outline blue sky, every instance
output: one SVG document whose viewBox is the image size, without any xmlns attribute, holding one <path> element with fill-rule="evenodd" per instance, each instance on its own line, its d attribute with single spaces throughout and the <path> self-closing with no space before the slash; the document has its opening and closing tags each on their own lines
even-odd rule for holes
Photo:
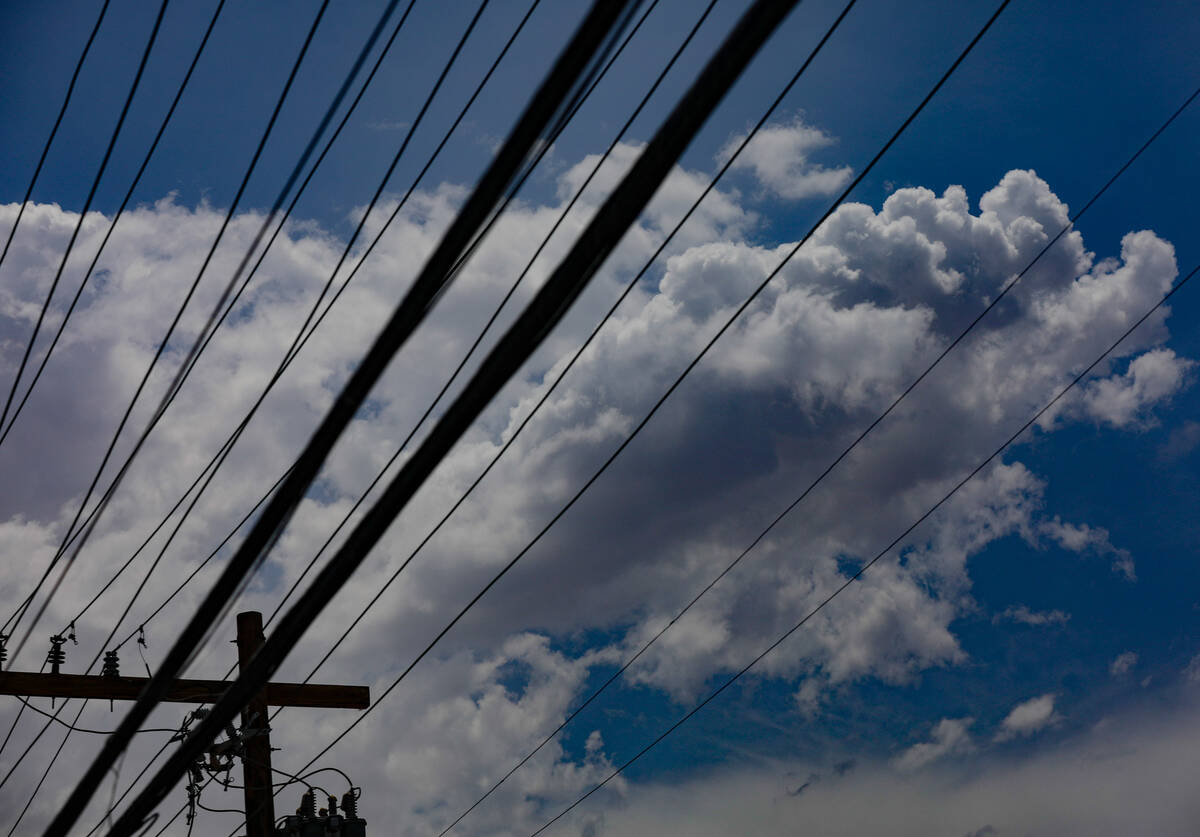
<svg viewBox="0 0 1200 837">
<path fill-rule="evenodd" d="M 836 822 L 840 803 L 902 784 L 917 798 L 946 782 L 962 792 L 939 825 L 948 834 L 1058 833 L 1078 808 L 1064 778 L 1061 815 L 991 823 L 1010 789 L 1106 735 L 1152 762 L 1167 717 L 1186 741 L 1199 729 L 1200 571 L 1196 567 L 1200 397 L 1188 359 L 1200 359 L 1200 298 L 1189 288 L 1172 302 L 1170 318 L 1097 375 L 1118 383 L 1139 357 L 1170 350 L 1181 378 L 1119 421 L 1100 388 L 1005 455 L 1021 499 L 977 498 L 907 544 L 906 563 L 883 598 L 916 597 L 896 618 L 931 619 L 928 645 L 871 632 L 862 671 L 841 677 L 838 654 L 802 643 L 778 649 L 789 661 L 737 685 L 563 826 L 563 833 L 666 833 L 664 806 L 678 805 L 680 833 L 701 833 L 686 804 L 727 790 L 733 812 L 767 794 L 783 822 Z M 865 226 L 859 247 L 849 220 L 818 242 L 886 282 L 837 287 L 819 266 L 796 267 L 794 291 L 808 274 L 836 312 L 932 313 L 904 349 L 880 350 L 867 332 L 826 344 L 795 326 L 796 355 L 770 355 L 747 326 L 572 514 L 450 642 L 429 681 L 396 699 L 425 731 L 398 728 L 391 749 L 376 726 L 330 756 L 363 764 L 376 800 L 431 758 L 430 777 L 484 787 L 611 673 L 626 648 L 760 529 L 871 416 L 874 399 L 903 386 L 977 312 L 988 289 L 935 296 L 905 286 L 901 232 Z M 849 199 L 881 215 L 888 196 L 962 187 L 972 216 L 1013 171 L 1034 170 L 1044 192 L 1035 212 L 1015 188 L 993 199 L 1044 221 L 1052 198 L 1076 210 L 1200 83 L 1200 20 L 1185 2 L 1014 2 L 930 106 Z M 59 536 L 170 300 L 231 198 L 318 3 L 230 4 L 135 199 L 142 214 L 102 266 L 123 278 L 88 297 L 78 334 L 0 461 L 39 475 L 0 494 L 0 541 L 36 552 Z M 292 242 L 232 324 L 230 342 L 169 426 L 61 609 L 65 616 L 166 507 L 261 381 L 309 293 L 335 256 L 477 4 L 418 0 L 392 54 L 293 218 Z M 966 358 L 916 392 L 889 431 L 771 539 L 771 560 L 818 554 L 842 573 L 884 544 L 866 547 L 928 504 L 930 490 L 991 450 L 1061 375 L 1080 333 L 1102 346 L 1139 314 L 1140 296 L 1108 319 L 1020 330 L 1046 298 L 1023 286 L 995 330 L 963 347 Z M 442 541 L 432 561 L 328 675 L 386 685 L 413 643 L 566 498 L 661 391 L 694 347 L 679 325 L 629 311 L 623 337 L 584 363 L 589 380 L 555 406 L 553 423 Z M 588 155 L 598 155 L 702 9 L 688 0 L 663 0 L 521 194 L 519 211 L 401 362 L 339 453 L 249 604 L 267 610 L 373 469 L 382 462 L 526 257 Z M 545 0 L 426 180 L 404 230 L 363 280 L 372 289 L 315 349 L 312 372 L 277 398 L 182 550 L 194 562 L 288 461 L 370 335 L 583 13 L 584 3 Z M 802 136 L 796 172 L 863 167 L 993 11 L 987 2 L 861 0 L 772 122 Z M 562 355 L 573 350 L 644 254 L 718 164 L 723 147 L 751 126 L 841 9 L 840 3 L 806 0 L 773 38 L 684 155 L 678 178 L 539 355 L 504 393 L 422 503 L 403 518 L 364 583 L 342 594 L 319 634 L 338 630 L 522 411 Z M 753 570 L 743 577 L 745 601 L 723 600 L 717 646 L 679 646 L 633 681 L 622 681 L 568 731 L 540 791 L 535 776 L 461 833 L 507 834 L 540 824 L 605 764 L 620 764 L 784 624 L 781 602 L 755 612 L 755 596 L 803 582 L 806 570 Z M 114 0 L 32 199 L 45 210 L 18 233 L 1 315 L 7 383 L 63 239 L 63 219 L 80 209 L 153 21 L 148 4 Z M 704 231 L 690 232 L 631 302 L 679 312 L 734 293 L 818 218 L 839 188 L 797 197 L 770 180 L 769 155 L 731 172 Z M 1052 286 L 1136 263 L 1125 234 L 1145 230 L 1173 246 L 1180 276 L 1200 262 L 1193 197 L 1200 189 L 1200 103 L 1187 110 L 1076 227 L 1091 263 L 1074 272 L 1058 262 L 1029 278 Z M 14 215 L 99 4 L 69 0 L 52 17 L 33 4 L 1 7 L 0 207 Z M 383 6 L 333 1 L 241 209 L 266 210 Z M 215 7 L 213 3 L 174 0 L 93 210 L 112 216 Z M 388 201 L 401 195 L 528 5 L 493 0 L 387 189 Z M 626 139 L 644 143 L 747 4 L 722 0 Z M 495 751 L 471 737 L 439 744 L 433 707 L 452 706 L 464 682 L 474 710 L 513 733 Z M 387 805 L 410 834 L 435 833 L 464 797 L 414 786 Z M 823 369 L 878 350 L 854 383 L 807 399 Z M 1156 833 L 1177 833 L 1183 812 L 1147 806 L 1140 821 Z M 911 833 L 932 833 L 928 812 L 881 803 Z M 989 274 L 986 248 L 961 253 L 950 236 L 947 261 Z M 992 535 L 977 510 L 1022 520 Z M 1013 363 L 1015 395 L 987 374 Z M 16 569 L 1 590 L 6 604 L 25 590 Z M 322 715 L 315 727 L 331 738 L 346 720 Z M 243 214 L 233 242 L 248 241 L 255 222 Z M 978 538 L 947 571 L 957 538 Z M 758 326 L 786 307 L 771 296 Z M 689 313 L 699 335 L 717 321 Z M 90 255 L 99 239 L 92 228 L 79 248 Z M 489 717 L 489 694 L 509 712 Z M 309 750 L 294 730 L 284 747 Z"/>
</svg>

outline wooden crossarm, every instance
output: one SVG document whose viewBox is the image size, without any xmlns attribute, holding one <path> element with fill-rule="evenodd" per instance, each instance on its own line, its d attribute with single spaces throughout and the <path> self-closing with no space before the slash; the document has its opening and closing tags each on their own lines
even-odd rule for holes
<svg viewBox="0 0 1200 837">
<path fill-rule="evenodd" d="M 27 672 L 0 672 L 0 694 L 34 697 L 78 698 L 113 700 L 135 700 L 148 682 L 148 678 L 132 677 L 108 677 L 96 675 L 50 674 Z M 282 683 L 268 683 L 265 689 L 266 703 L 272 706 L 323 708 L 367 709 L 370 704 L 369 688 L 364 686 Z M 230 681 L 210 680 L 177 680 L 162 699 L 166 702 L 189 703 L 211 703 L 221 696 L 230 685 Z"/>
</svg>

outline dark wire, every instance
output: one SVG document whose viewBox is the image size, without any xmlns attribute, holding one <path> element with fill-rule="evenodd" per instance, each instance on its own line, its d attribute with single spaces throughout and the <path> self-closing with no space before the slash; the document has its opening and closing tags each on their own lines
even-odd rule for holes
<svg viewBox="0 0 1200 837">
<path fill-rule="evenodd" d="M 112 735 L 116 730 L 99 730 L 81 727 L 64 721 L 58 717 L 38 707 L 30 701 L 19 695 L 12 695 L 20 702 L 33 711 L 44 716 L 74 732 L 101 735 Z M 169 728 L 141 728 L 138 733 L 176 733 L 177 729 Z"/>
<path fill-rule="evenodd" d="M 0 253 L 0 267 L 6 257 L 18 226 L 30 201 L 32 193 L 55 137 L 70 103 L 77 80 L 110 5 L 110 0 L 104 0 L 100 12 L 86 42 L 72 75 L 62 104 L 57 115 L 51 131 L 44 145 L 23 198 L 15 221 L 9 232 L 3 249 Z"/>
<path fill-rule="evenodd" d="M 369 715 L 373 708 L 386 698 L 413 669 L 462 618 L 545 534 L 578 500 L 630 443 L 726 330 L 732 325 L 803 245 L 866 176 L 921 112 L 975 46 L 1010 1 L 1004 0 L 985 25 L 922 101 L 873 158 L 867 166 L 839 196 L 782 261 L 760 284 L 747 300 L 738 308 L 662 396 L 651 410 L 593 475 L 521 551 L 516 554 L 456 615 L 397 677 L 366 711 L 362 713 L 313 759 L 318 758 L 326 753 Z M 577 359 L 599 329 L 599 325 L 572 360 Z M 631 284 L 610 310 L 609 316 L 629 291 Z M 428 536 L 418 548 L 428 541 Z M 569 370 L 569 365 L 562 374 Z"/>
<path fill-rule="evenodd" d="M 247 186 L 305 55 L 328 6 L 329 0 L 322 0 L 322 4 L 310 29 L 269 121 L 222 225 L 194 281 L 170 324 L 120 421 L 91 482 L 67 530 L 62 543 L 30 595 L 12 619 L 5 623 L 6 631 L 10 622 L 14 633 L 17 624 L 67 550 L 67 544 L 109 460 L 123 430 L 143 390 L 201 280 Z M 57 590 L 70 567 L 99 519 L 98 513 L 79 539 L 74 552 L 67 560 L 66 565 L 13 654 L 14 662 Z M 141 436 L 110 487 L 115 489 L 146 438 L 149 428 Z M 103 507 L 111 494 L 106 492 L 97 509 Z M 151 428 L 157 417 L 157 413 L 151 422 Z"/>
<path fill-rule="evenodd" d="M 1200 271 L 1199 264 L 1147 311 L 1099 356 L 1055 395 L 1052 399 L 912 524 L 770 645 L 720 686 L 602 781 L 533 833 L 530 837 L 535 837 L 630 766 L 713 700 L 804 625 L 836 597 L 864 575 L 871 567 L 888 554 L 973 478 L 998 457 L 1017 439 L 1079 383 L 1143 323 Z"/>
<path fill-rule="evenodd" d="M 540 0 L 533 0 L 529 8 L 503 48 L 449 129 L 445 134 L 423 167 L 412 185 L 398 204 L 398 209 L 403 206 L 438 156 L 480 93 L 540 2 Z M 79 621 L 83 615 L 117 579 L 130 565 L 145 548 L 187 499 L 190 494 L 202 481 L 208 468 L 213 464 L 224 449 L 223 447 L 204 470 L 198 475 L 189 487 L 161 521 L 133 554 L 116 572 L 75 617 L 75 621 Z M 155 614 L 180 592 L 187 583 L 207 564 L 247 521 L 253 513 L 261 504 L 266 502 L 274 491 L 283 481 L 291 471 L 290 466 L 269 490 L 264 493 L 251 511 L 234 527 L 217 548 L 212 551 L 172 593 L 156 610 Z M 325 315 L 336 301 L 354 274 L 353 271 L 339 289 L 330 303 L 318 318 L 296 350 L 302 349 L 308 338 L 316 328 L 323 320 Z M 225 310 L 227 314 L 247 284 L 243 283 L 230 307 Z M 356 271 L 370 251 L 369 247 L 367 253 L 360 257 L 359 261 L 354 270 Z M 324 155 L 329 149 L 328 144 L 314 167 L 319 164 Z M 378 69 L 379 63 L 377 62 L 371 73 Z M 276 230 L 276 236 L 282 227 L 282 223 Z M 373 242 L 372 247 L 379 239 L 378 235 Z M 128 638 L 121 643 L 121 646 L 128 642 Z M 358 99 L 351 106 L 351 110 L 357 103 Z M 289 364 L 294 357 L 294 352 L 293 357 L 288 359 Z M 397 33 L 393 31 L 392 40 Z M 369 83 L 371 76 L 368 76 L 367 83 Z M 360 90 L 359 97 L 361 97 L 363 90 Z M 344 119 L 339 131 L 346 121 Z M 268 242 L 268 249 L 272 242 Z M 227 440 L 226 444 L 231 443 Z"/>
<path fill-rule="evenodd" d="M 195 54 L 168 110 L 146 154 L 87 269 L 82 280 L 30 382 L 8 422 L 0 433 L 0 447 L 3 444 L 37 384 L 66 327 L 89 280 L 116 227 L 135 191 L 166 129 L 189 82 L 224 6 L 225 0 L 219 1 Z"/>
<path fill-rule="evenodd" d="M 0 426 L 10 407 L 31 354 L 42 324 L 88 212 L 97 192 L 139 86 L 151 53 L 156 42 L 166 10 L 170 0 L 163 0 L 160 6 L 132 83 L 125 99 L 118 119 L 110 137 L 103 156 L 71 235 L 35 324 L 34 330 L 27 343 L 15 377 L 0 418 Z M 12 618 L 4 623 L 3 632 L 15 633 L 16 624 L 27 605 L 23 605 Z M 23 639 L 14 653 L 14 659 L 24 643 Z"/>
<path fill-rule="evenodd" d="M 301 458 L 300 463 L 270 501 L 253 528 L 212 589 L 114 735 L 109 737 L 99 754 L 51 823 L 50 833 L 64 833 L 74 824 L 118 753 L 129 743 L 131 731 L 160 699 L 167 684 L 174 679 L 208 632 L 214 616 L 218 614 L 273 542 L 315 476 L 327 454 L 392 357 L 436 301 L 445 284 L 444 277 L 491 207 L 495 204 L 545 128 L 604 43 L 622 12 L 621 4 L 598 4 L 593 8 L 498 154 L 374 345 L 357 369 Z M 152 778 L 153 793 L 142 792 L 114 828 L 114 833 L 133 834 L 144 818 L 144 800 L 163 792 Z M 173 757 L 167 766 L 173 770 L 179 761 Z M 189 752 L 188 741 L 179 752 Z"/>
<path fill-rule="evenodd" d="M 34 620 L 34 625 L 45 611 L 98 522 L 100 517 L 150 433 L 164 413 L 180 383 L 181 377 L 189 367 L 242 272 L 254 253 L 340 105 L 400 0 L 390 0 L 356 59 L 354 64 L 325 113 L 276 199 L 274 204 L 221 296 L 155 412 L 95 509 L 89 524 L 84 525 L 76 546 Z M 324 0 L 281 94 L 250 165 L 213 245 L 138 388 L 105 456 L 105 463 L 157 360 L 161 355 L 173 331 L 205 271 L 246 187 L 319 24 L 328 5 L 328 0 Z M 103 462 L 68 531 L 68 539 L 104 467 Z M 43 584 L 54 565 L 65 552 L 66 539 L 61 552 L 55 557 L 37 586 Z M 22 640 L 22 646 L 31 631 L 32 626 Z"/>
<path fill-rule="evenodd" d="M 84 837 L 90 837 L 107 823 L 111 828 L 111 814 L 124 800 L 157 759 L 169 748 L 172 741 L 168 740 L 163 745 L 142 768 L 132 781 L 115 801 L 111 801 L 107 811 L 101 819 Z"/>
<path fill-rule="evenodd" d="M 490 0 L 484 0 L 462 36 L 401 145 L 353 235 L 345 246 L 341 258 L 331 272 L 324 289 L 311 308 L 307 318 L 300 328 L 291 348 L 296 346 L 351 249 L 354 242 L 383 191 L 395 167 L 398 163 L 436 95 Z M 232 451 L 234 445 L 287 367 L 286 362 L 289 351 L 253 406 L 214 460 L 203 483 L 194 495 L 144 575 L 118 621 L 118 627 L 125 619 L 192 511 Z M 116 628 L 105 644 L 111 640 Z"/>
</svg>

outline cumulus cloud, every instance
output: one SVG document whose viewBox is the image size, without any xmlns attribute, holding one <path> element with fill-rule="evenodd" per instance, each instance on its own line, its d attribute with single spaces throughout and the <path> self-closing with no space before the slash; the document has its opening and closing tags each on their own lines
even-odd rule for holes
<svg viewBox="0 0 1200 837">
<path fill-rule="evenodd" d="M 809 161 L 811 155 L 834 144 L 836 140 L 825 132 L 807 124 L 798 116 L 788 123 L 776 123 L 763 126 L 735 162 L 731 168 L 751 171 L 766 192 L 786 199 L 795 200 L 838 193 L 850 181 L 853 171 L 849 166 L 830 168 Z M 744 134 L 730 139 L 718 154 L 718 162 L 725 162 L 745 139 Z"/>
<path fill-rule="evenodd" d="M 894 762 L 901 771 L 911 772 L 926 766 L 931 763 L 949 756 L 971 752 L 975 747 L 968 730 L 974 722 L 974 718 L 946 719 L 941 720 L 934 726 L 929 740 L 914 745 L 901 754 Z"/>
<path fill-rule="evenodd" d="M 1056 694 L 1050 693 L 1023 702 L 1014 707 L 1004 719 L 996 736 L 997 741 L 1003 741 L 1018 737 L 1027 737 L 1059 722 L 1061 718 L 1055 711 Z"/>
<path fill-rule="evenodd" d="M 372 789 L 388 822 L 443 822 L 457 802 L 447 788 L 482 788 L 561 719 L 594 667 L 616 663 L 659 629 L 863 428 L 1066 222 L 1066 206 L 1035 172 L 1017 170 L 971 204 L 964 189 L 899 188 L 880 207 L 846 204 L 815 235 L 591 491 L 459 625 L 434 657 L 337 751 L 342 759 L 385 768 Z M 1076 230 L 1065 236 L 999 309 L 768 538 L 636 664 L 631 681 L 683 703 L 716 676 L 739 669 L 910 524 L 1163 292 L 1175 275 L 1174 248 L 1149 231 L 1125 236 L 1118 256 L 1098 261 Z M 562 506 L 791 245 L 758 243 L 761 221 L 736 193 L 718 191 L 579 361 L 497 467 L 332 658 L 318 679 L 385 686 L 440 626 Z M 0 485 L 0 542 L 22 557 L 0 579 L 0 603 L 11 610 L 48 561 L 134 385 L 220 221 L 220 212 L 163 199 L 124 217 L 80 309 L 0 458 L 0 466 L 25 477 Z M 971 559 L 1000 538 L 1051 539 L 1102 552 L 1108 535 L 1089 523 L 1063 523 L 1046 507 L 1045 480 L 1021 463 L 1019 448 L 991 467 L 761 664 L 756 675 L 783 680 L 814 713 L 841 687 L 870 678 L 897 685 L 966 660 L 954 622 L 972 609 Z M 49 614 L 63 625 L 154 528 L 264 386 L 337 258 L 338 238 L 310 223 L 291 226 L 148 444 Z M 124 628 L 137 624 L 200 562 L 290 463 L 464 198 L 463 187 L 447 184 L 417 194 L 270 397 L 151 580 Z M 564 171 L 556 197 L 513 207 L 389 370 L 239 606 L 269 611 L 415 423 L 583 176 L 585 161 Z M 573 310 L 419 494 L 279 673 L 301 678 L 516 429 L 585 334 L 707 181 L 707 173 L 678 169 Z M 1105 413 L 1104 427 L 1137 431 L 1188 379 L 1189 361 L 1168 351 L 1165 310 L 1128 342 L 1083 398 L 1039 427 L 1041 437 Z M 60 206 L 38 205 L 23 220 L 0 285 L 0 367 L 10 376 L 75 218 Z M 623 145 L 516 292 L 513 311 L 529 299 L 639 148 Z M 563 800 L 604 769 L 607 743 L 583 746 L 594 727 L 547 755 L 538 775 Z M 145 555 L 79 624 L 79 660 L 95 651 L 152 559 Z M 312 713 L 310 724 L 280 724 L 281 767 L 296 766 L 348 722 L 342 713 Z M 215 577 L 225 551 L 148 627 L 151 664 Z M 502 795 L 490 817 L 528 825 L 550 804 L 532 779 Z M 206 282 L 150 390 L 152 404 L 220 289 Z M 212 272 L 227 278 L 261 218 L 238 215 Z M 214 641 L 191 674 L 220 677 L 230 662 L 228 645 Z M 86 221 L 78 253 L 89 258 L 105 228 L 99 215 Z M 32 789 L 32 776 L 0 791 L 5 803 Z M 482 731 L 497 724 L 512 729 L 489 740 Z M 393 207 L 366 219 L 373 233 Z M 80 741 L 73 764 L 95 748 Z M 0 229 L 16 216 L 0 206 Z"/>
</svg>

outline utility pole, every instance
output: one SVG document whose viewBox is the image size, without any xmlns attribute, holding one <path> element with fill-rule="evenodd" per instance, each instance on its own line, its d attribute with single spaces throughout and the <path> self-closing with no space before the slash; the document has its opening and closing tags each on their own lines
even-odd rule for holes
<svg viewBox="0 0 1200 837">
<path fill-rule="evenodd" d="M 261 691 L 242 709 L 242 729 L 245 736 L 243 766 L 244 808 L 246 813 L 247 837 L 273 837 L 275 817 L 266 693 Z M 255 653 L 265 640 L 263 633 L 262 614 L 256 610 L 237 614 L 237 638 L 239 670 L 245 670 Z"/>
<path fill-rule="evenodd" d="M 270 741 L 267 710 L 268 706 L 365 709 L 371 704 L 367 686 L 282 683 L 270 683 L 242 710 L 242 756 L 247 837 L 275 837 Z M 97 675 L 0 671 L 0 695 L 16 695 L 27 697 L 75 698 L 114 700 L 136 700 L 148 682 L 149 678 L 120 676 L 114 656 L 106 655 L 104 673 Z M 199 704 L 215 702 L 231 684 L 226 680 L 180 680 L 172 684 L 162 701 Z M 237 615 L 237 637 L 239 668 L 244 668 L 264 641 L 261 612 L 244 612 Z M 60 650 L 61 643 L 50 651 Z"/>
</svg>

